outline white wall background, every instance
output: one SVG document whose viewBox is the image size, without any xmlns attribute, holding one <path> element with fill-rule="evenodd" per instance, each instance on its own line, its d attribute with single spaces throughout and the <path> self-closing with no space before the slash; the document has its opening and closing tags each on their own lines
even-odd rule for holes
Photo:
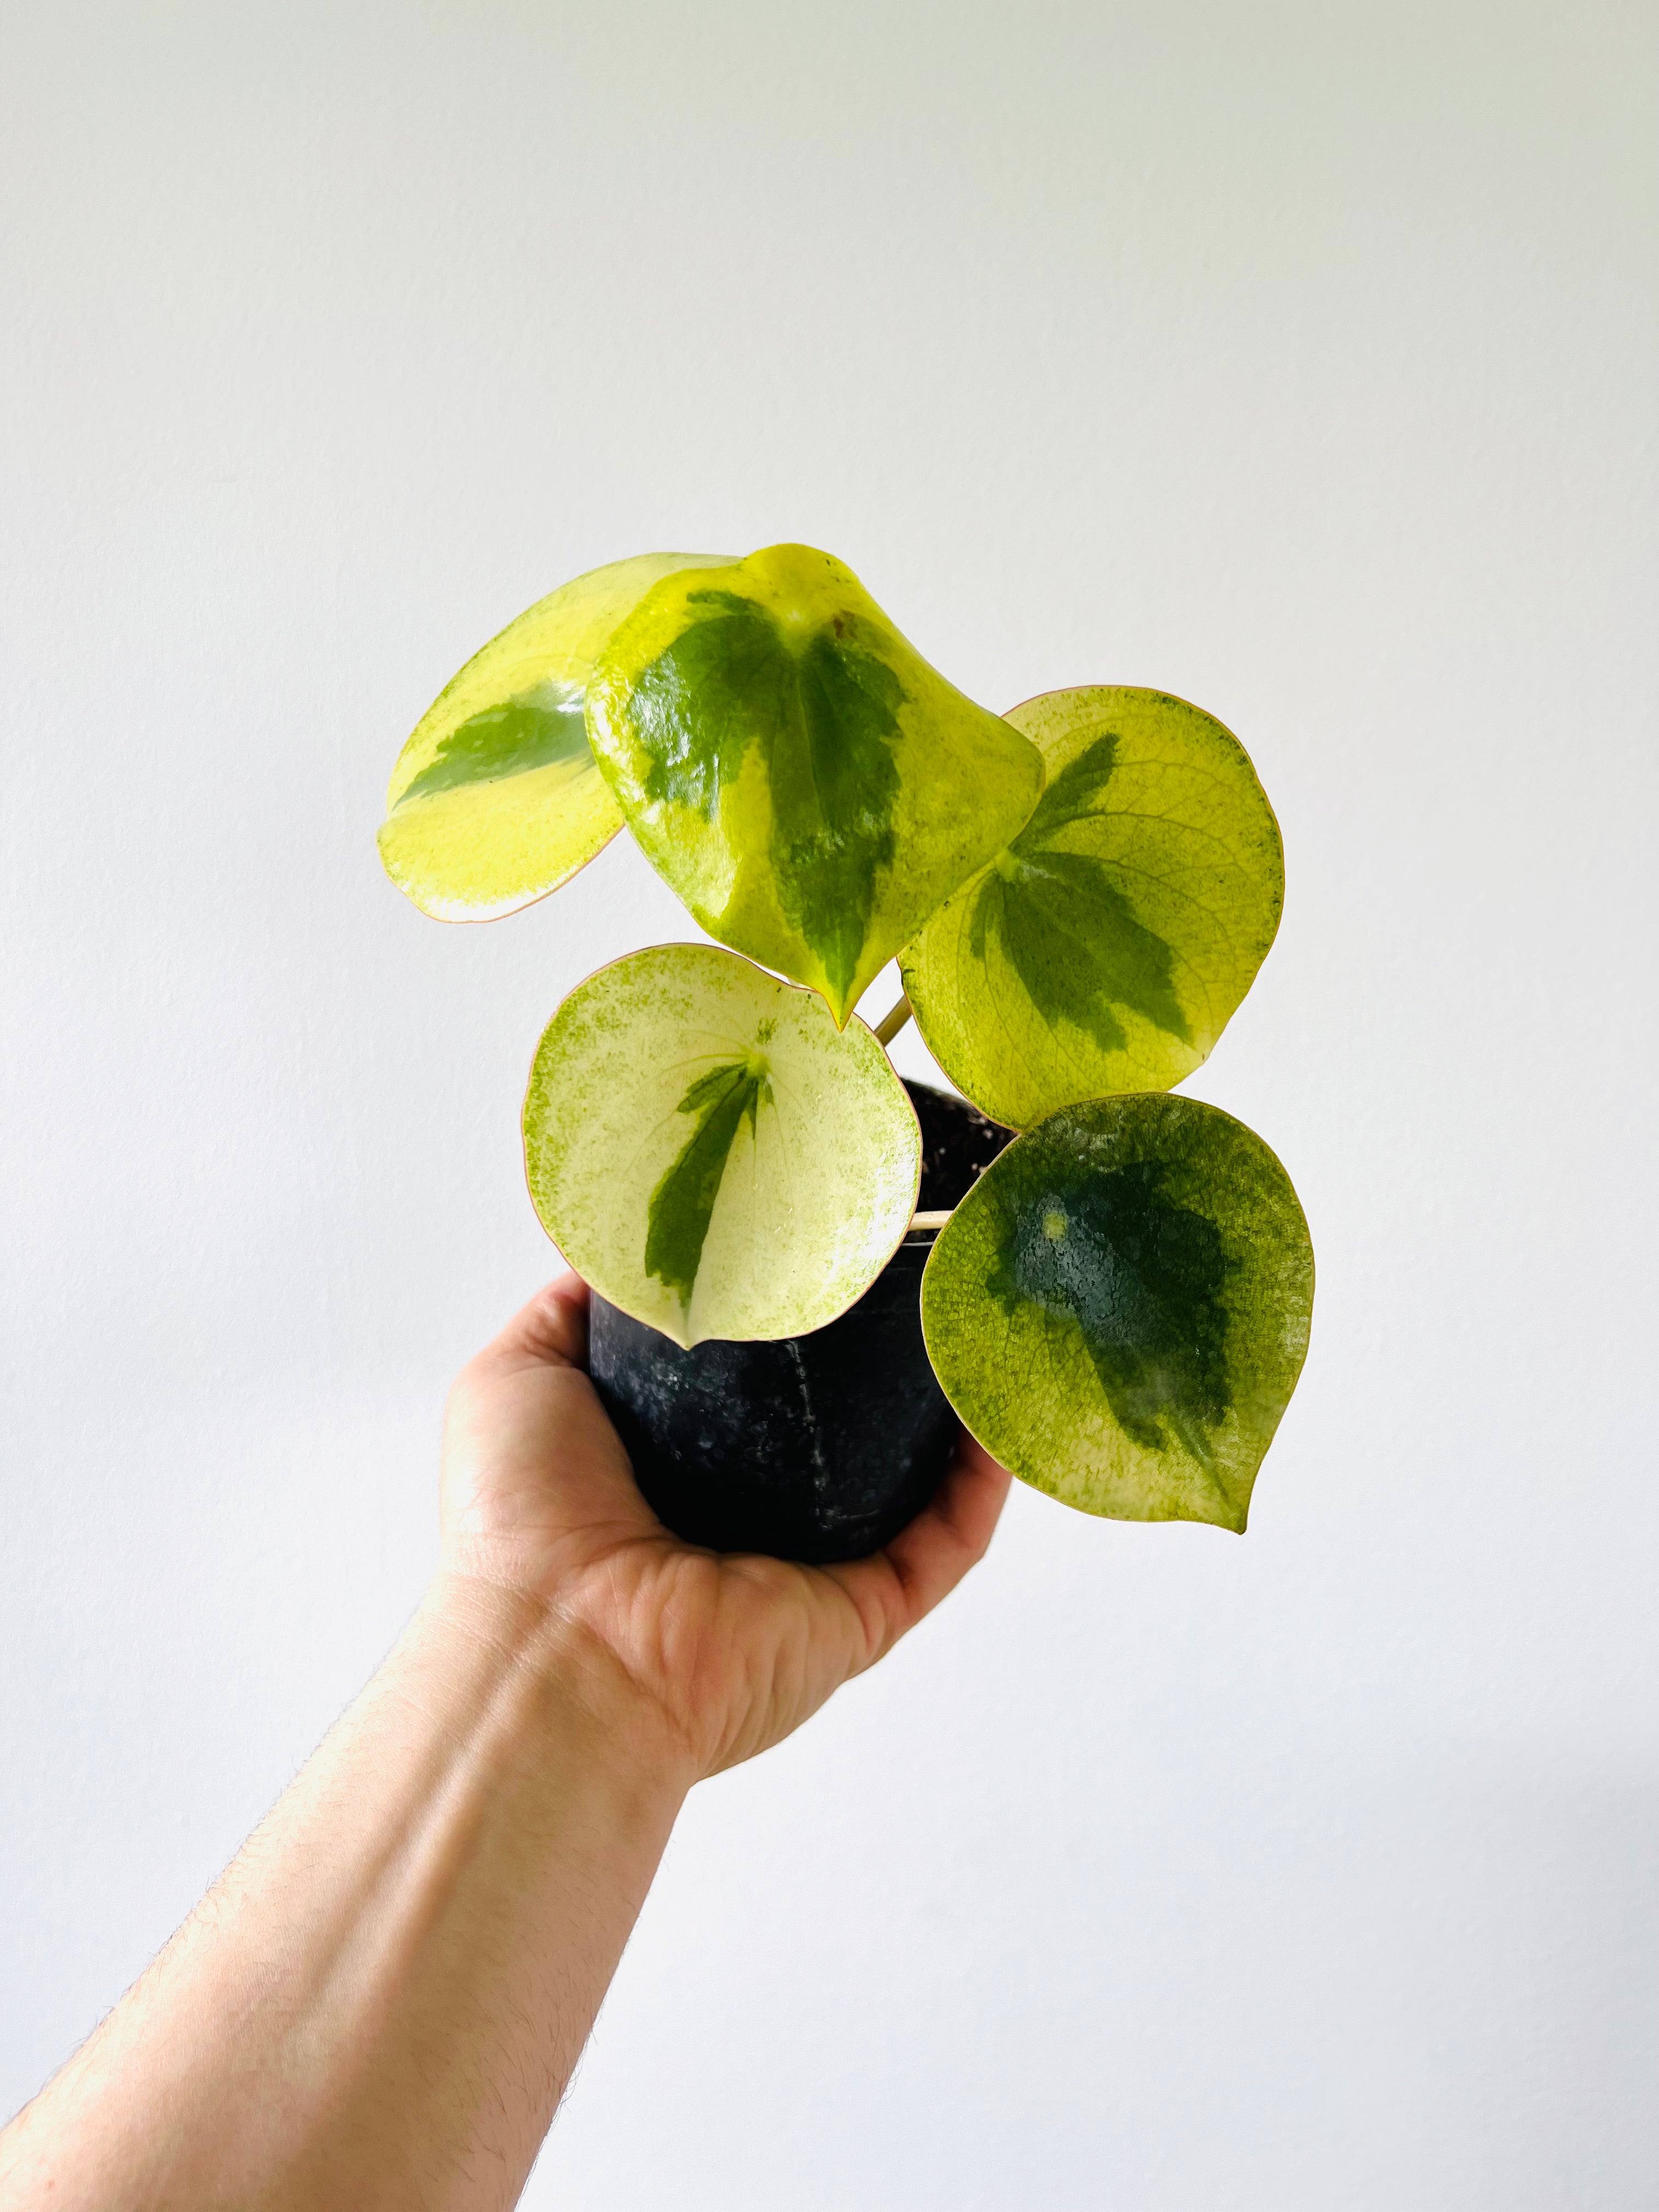
<svg viewBox="0 0 1659 2212">
<path fill-rule="evenodd" d="M 372 838 L 394 751 L 432 694 L 483 637 L 565 575 L 643 547 L 810 541 L 841 552 L 929 655 L 989 705 L 1085 679 L 1162 684 L 1217 711 L 1249 744 L 1285 826 L 1291 888 L 1279 945 L 1196 1090 L 1261 1130 L 1298 1181 L 1322 1263 L 1311 1364 L 1261 1482 L 1250 1535 L 1094 1523 L 1023 1492 L 972 1586 L 794 1743 L 694 1799 L 527 2203 L 717 2212 L 1515 2212 L 1659 2202 L 1659 1466 L 1656 1466 L 1656 15 L 1633 0 L 1107 0 L 415 5 L 14 5 L 0 101 L 3 204 L 3 1498 L 0 1527 L 0 2106 L 27 2096 L 137 1972 L 370 1670 L 414 1602 L 431 1560 L 435 1425 L 450 1372 L 550 1269 L 520 1181 L 515 1112 L 533 1039 L 565 988 L 605 957 L 691 926 L 622 844 L 552 902 L 485 931 L 426 923 L 380 878 Z"/>
</svg>

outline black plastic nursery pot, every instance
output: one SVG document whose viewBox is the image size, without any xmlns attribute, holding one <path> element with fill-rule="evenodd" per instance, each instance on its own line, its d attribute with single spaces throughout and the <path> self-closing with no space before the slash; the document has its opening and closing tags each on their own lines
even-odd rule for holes
<svg viewBox="0 0 1659 2212">
<path fill-rule="evenodd" d="M 863 1556 L 887 1543 L 933 1496 L 951 1453 L 959 1425 L 935 1378 L 922 1340 L 920 1286 L 934 1231 L 913 1230 L 864 1297 L 835 1322 L 805 1336 L 768 1341 L 707 1340 L 688 1351 L 594 1295 L 591 1309 L 590 1371 L 629 1454 L 641 1492 L 662 1520 L 684 1540 L 719 1551 L 749 1551 L 821 1565 Z M 919 1211 L 951 1209 L 1014 1135 L 962 1100 L 928 1086 L 906 1082 L 922 1127 L 923 1166 Z"/>
</svg>

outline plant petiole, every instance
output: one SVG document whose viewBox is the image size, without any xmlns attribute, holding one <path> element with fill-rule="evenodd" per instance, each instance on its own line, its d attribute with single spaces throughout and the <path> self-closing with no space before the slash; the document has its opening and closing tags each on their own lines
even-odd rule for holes
<svg viewBox="0 0 1659 2212">
<path fill-rule="evenodd" d="M 908 994 L 902 994 L 896 1004 L 876 1027 L 874 1031 L 877 1040 L 884 1047 L 890 1044 L 911 1018 L 912 1009 Z"/>
</svg>

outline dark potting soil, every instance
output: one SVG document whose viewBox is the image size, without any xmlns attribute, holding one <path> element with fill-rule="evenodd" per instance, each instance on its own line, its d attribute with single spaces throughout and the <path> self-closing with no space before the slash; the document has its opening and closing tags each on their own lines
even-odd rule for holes
<svg viewBox="0 0 1659 2212">
<path fill-rule="evenodd" d="M 904 1079 L 921 1127 L 923 1146 L 922 1171 L 917 1211 L 941 1211 L 953 1208 L 1015 1135 L 1015 1131 L 991 1121 L 968 1102 L 923 1085 Z"/>
<path fill-rule="evenodd" d="M 682 1537 L 715 1550 L 757 1552 L 820 1564 L 862 1556 L 890 1540 L 932 1498 L 953 1449 L 958 1424 L 933 1376 L 921 1334 L 920 1284 L 933 1233 L 911 1232 L 862 1300 L 827 1327 L 800 1337 L 756 1343 L 708 1340 L 689 1351 L 593 1296 L 590 1334 L 590 1372 L 629 1453 L 641 1488 L 659 1516 Z M 923 1131 L 923 1170 L 918 1211 L 953 1207 L 1014 1134 L 963 1101 L 927 1086 L 906 1081 Z"/>
</svg>

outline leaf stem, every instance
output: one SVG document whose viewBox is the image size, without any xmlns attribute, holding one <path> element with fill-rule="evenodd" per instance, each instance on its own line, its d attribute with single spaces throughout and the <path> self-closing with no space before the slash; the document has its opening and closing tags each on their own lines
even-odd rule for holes
<svg viewBox="0 0 1659 2212">
<path fill-rule="evenodd" d="M 951 1218 L 951 1209 L 918 1211 L 913 1214 L 909 1226 L 910 1231 L 942 1229 Z"/>
<path fill-rule="evenodd" d="M 896 1004 L 876 1027 L 874 1033 L 878 1042 L 886 1048 L 911 1018 L 912 1008 L 908 994 L 902 994 Z"/>
</svg>

